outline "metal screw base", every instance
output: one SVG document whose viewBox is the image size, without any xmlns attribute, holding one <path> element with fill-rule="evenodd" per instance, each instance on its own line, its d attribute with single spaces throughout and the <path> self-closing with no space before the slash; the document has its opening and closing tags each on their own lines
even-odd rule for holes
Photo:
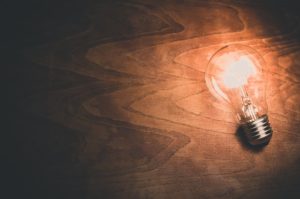
<svg viewBox="0 0 300 199">
<path fill-rule="evenodd" d="M 269 142 L 272 136 L 272 129 L 269 122 L 268 117 L 267 115 L 264 115 L 253 121 L 242 124 L 242 126 L 246 134 L 248 141 L 251 145 L 260 145 L 265 144 Z"/>
</svg>

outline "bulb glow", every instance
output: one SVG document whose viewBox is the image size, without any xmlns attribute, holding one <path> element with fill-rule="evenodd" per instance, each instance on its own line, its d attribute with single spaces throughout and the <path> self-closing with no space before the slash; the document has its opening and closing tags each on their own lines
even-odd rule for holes
<svg viewBox="0 0 300 199">
<path fill-rule="evenodd" d="M 226 46 L 220 49 L 213 55 L 208 64 L 205 77 L 207 85 L 212 94 L 222 101 L 225 101 L 230 104 L 236 114 L 239 121 L 242 125 L 247 133 L 247 137 L 249 138 L 249 142 L 254 145 L 269 142 L 272 134 L 272 130 L 268 121 L 267 112 L 267 105 L 265 95 L 265 84 L 266 80 L 263 72 L 263 68 L 265 65 L 263 58 L 253 49 L 247 46 L 237 44 Z"/>
<path fill-rule="evenodd" d="M 222 75 L 223 77 L 223 81 L 225 86 L 229 88 L 237 88 L 247 84 L 248 78 L 253 75 L 255 75 L 255 69 L 252 62 L 247 58 L 248 57 L 243 56 L 238 59 L 239 60 L 235 60 L 227 65 L 229 65 L 229 66 L 224 72 Z"/>
</svg>

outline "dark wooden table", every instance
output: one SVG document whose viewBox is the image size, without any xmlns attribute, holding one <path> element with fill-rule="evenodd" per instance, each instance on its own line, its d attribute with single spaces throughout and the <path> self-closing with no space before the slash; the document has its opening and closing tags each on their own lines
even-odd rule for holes
<svg viewBox="0 0 300 199">
<path fill-rule="evenodd" d="M 294 4 L 286 4 L 282 1 L 143 1 L 70 1 L 64 0 L 45 3 L 33 3 L 26 7 L 26 17 L 21 20 L 24 32 L 16 45 L 13 63 L 16 90 L 11 100 L 16 106 L 11 122 L 14 138 L 17 138 L 17 183 L 21 187 L 15 192 L 26 198 L 167 198 L 173 199 L 206 198 L 241 198 L 245 199 L 268 198 L 300 198 L 300 71 L 299 14 Z M 251 148 L 239 133 L 237 124 L 230 107 L 216 100 L 209 92 L 205 83 L 205 70 L 209 57 L 224 44 L 239 43 L 253 47 L 265 58 L 268 81 L 267 99 L 270 119 L 274 132 L 271 142 L 264 148 Z"/>
</svg>

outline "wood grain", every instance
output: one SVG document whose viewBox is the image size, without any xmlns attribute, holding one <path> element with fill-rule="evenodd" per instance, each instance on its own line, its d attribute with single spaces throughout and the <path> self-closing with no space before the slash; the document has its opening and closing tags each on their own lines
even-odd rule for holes
<svg viewBox="0 0 300 199">
<path fill-rule="evenodd" d="M 20 184 L 30 198 L 250 198 L 299 198 L 300 160 L 300 73 L 299 16 L 285 7 L 273 6 L 257 1 L 103 1 L 78 1 L 71 6 L 55 1 L 52 6 L 64 5 L 57 12 L 57 16 L 53 13 L 28 26 L 32 32 L 27 35 L 20 50 L 17 73 L 20 77 L 17 98 L 17 115 L 15 119 L 15 130 L 20 148 L 20 171 L 25 180 Z M 270 120 L 275 133 L 269 145 L 260 149 L 248 147 L 237 131 L 238 126 L 229 107 L 213 98 L 206 86 L 204 76 L 207 62 L 211 55 L 222 46 L 230 43 L 241 43 L 253 47 L 265 57 L 268 80 L 267 100 Z"/>
</svg>

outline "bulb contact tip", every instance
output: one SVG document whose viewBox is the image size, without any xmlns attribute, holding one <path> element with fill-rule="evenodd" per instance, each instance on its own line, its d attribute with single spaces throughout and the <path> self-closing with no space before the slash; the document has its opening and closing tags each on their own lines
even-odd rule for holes
<svg viewBox="0 0 300 199">
<path fill-rule="evenodd" d="M 272 132 L 273 132 L 269 122 L 268 116 L 266 115 L 264 115 L 253 121 L 242 124 L 242 126 L 245 132 L 247 139 L 250 144 L 254 146 L 259 145 L 267 144 L 270 140 L 272 136 Z"/>
</svg>

